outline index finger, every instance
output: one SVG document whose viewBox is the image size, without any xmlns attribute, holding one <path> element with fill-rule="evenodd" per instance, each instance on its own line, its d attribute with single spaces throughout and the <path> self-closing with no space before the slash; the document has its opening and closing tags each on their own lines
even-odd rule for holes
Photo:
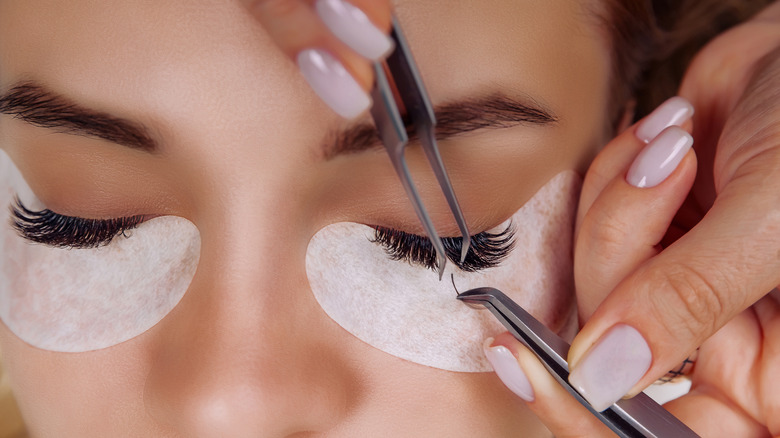
<svg viewBox="0 0 780 438">
<path fill-rule="evenodd" d="M 780 97 L 780 48 L 775 57 L 762 64 L 725 126 L 718 151 L 735 151 L 718 155 L 725 160 L 715 184 L 719 196 L 700 222 L 673 244 L 635 269 L 614 289 L 593 314 L 573 343 L 568 356 L 572 371 L 570 380 L 577 380 L 580 391 L 591 403 L 608 404 L 624 394 L 633 395 L 672 368 L 738 313 L 754 303 L 780 283 L 780 193 L 780 142 L 780 110 L 774 104 Z"/>
<path fill-rule="evenodd" d="M 296 62 L 312 88 L 328 106 L 345 118 L 354 118 L 368 108 L 370 101 L 366 92 L 371 86 L 374 78 L 371 62 L 385 57 L 394 46 L 388 35 L 391 25 L 391 4 L 389 0 L 287 0 L 246 0 L 248 10 L 259 22 L 285 54 Z"/>
</svg>

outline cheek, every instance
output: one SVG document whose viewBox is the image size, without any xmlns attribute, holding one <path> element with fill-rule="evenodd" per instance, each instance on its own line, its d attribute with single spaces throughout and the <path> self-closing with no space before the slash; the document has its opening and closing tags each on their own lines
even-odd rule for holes
<svg viewBox="0 0 780 438">
<path fill-rule="evenodd" d="M 17 337 L 34 347 L 59 352 L 82 352 L 109 347 L 137 336 L 146 331 L 168 314 L 184 295 L 197 267 L 200 247 L 199 233 L 193 224 L 181 218 L 163 217 L 151 220 L 132 231 L 129 238 L 118 237 L 108 246 L 96 249 L 57 249 L 30 243 L 18 236 L 5 220 L 0 223 L 0 319 Z M 21 197 L 30 196 L 30 190 L 5 153 L 0 154 L 0 208 L 10 205 L 17 192 Z"/>
<path fill-rule="evenodd" d="M 307 250 L 306 265 L 308 279 L 314 296 L 327 314 L 343 328 L 366 343 L 387 353 L 420 364 L 451 371 L 479 372 L 492 370 L 482 353 L 482 341 L 505 330 L 489 312 L 472 309 L 455 299 L 456 293 L 449 279 L 450 273 L 454 274 L 455 283 L 460 290 L 486 286 L 498 288 L 547 325 L 559 331 L 564 330 L 564 325 L 573 321 L 572 235 L 573 223 L 581 181 L 576 172 L 568 171 L 555 176 L 511 218 L 516 231 L 516 245 L 511 254 L 500 266 L 477 273 L 465 273 L 449 266 L 444 281 L 439 281 L 436 274 L 423 268 L 389 260 L 382 247 L 372 243 L 373 228 L 353 223 L 337 223 L 324 228 L 313 237 Z"/>
</svg>

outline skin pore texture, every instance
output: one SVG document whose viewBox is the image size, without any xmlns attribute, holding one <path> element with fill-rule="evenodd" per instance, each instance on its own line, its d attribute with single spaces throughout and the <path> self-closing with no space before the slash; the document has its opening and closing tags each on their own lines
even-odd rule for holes
<svg viewBox="0 0 780 438">
<path fill-rule="evenodd" d="M 328 110 L 305 84 L 292 61 L 283 56 L 238 2 L 210 0 L 134 1 L 0 1 L 0 94 L 21 83 L 33 83 L 82 107 L 141 125 L 157 145 L 151 152 L 30 124 L 10 114 L 0 115 L 0 144 L 45 207 L 64 215 L 100 219 L 138 215 L 180 217 L 194 224 L 200 233 L 200 260 L 188 290 L 173 310 L 151 329 L 118 345 L 85 353 L 58 353 L 32 347 L 0 323 L 0 346 L 4 367 L 32 435 L 36 437 L 387 436 L 545 436 L 544 428 L 493 373 L 459 373 L 432 368 L 392 356 L 359 340 L 328 317 L 312 294 L 306 274 L 306 250 L 315 233 L 333 223 L 350 222 L 420 233 L 420 226 L 385 153 L 379 148 L 334 156 L 323 151 L 339 130 L 368 122 L 367 118 L 348 123 Z M 443 1 L 399 2 L 397 11 L 436 107 L 499 96 L 552 113 L 555 123 L 519 123 L 462 133 L 440 141 L 441 152 L 473 234 L 502 224 L 555 176 L 570 169 L 581 173 L 607 138 L 610 59 L 606 43 L 582 1 L 479 1 L 452 2 Z M 435 224 L 444 236 L 457 232 L 419 149 L 412 146 L 406 156 Z M 570 311 L 539 308 L 540 313 L 570 315 Z M 545 321 L 560 328 L 563 321 Z"/>
</svg>

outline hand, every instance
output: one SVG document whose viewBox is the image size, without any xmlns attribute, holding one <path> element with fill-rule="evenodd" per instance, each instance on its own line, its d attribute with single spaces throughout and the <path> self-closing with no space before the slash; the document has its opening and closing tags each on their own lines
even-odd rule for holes
<svg viewBox="0 0 780 438">
<path fill-rule="evenodd" d="M 780 292 L 767 293 L 780 284 L 780 51 L 780 3 L 776 3 L 757 18 L 719 37 L 701 52 L 688 71 L 680 92 L 698 109 L 692 123 L 685 121 L 688 115 L 682 100 L 674 99 L 611 142 L 599 155 L 587 173 L 581 198 L 575 254 L 575 275 L 581 320 L 587 322 L 572 344 L 569 357 L 573 381 L 596 407 L 602 408 L 626 394 L 634 395 L 680 363 L 701 346 L 691 377 L 692 389 L 688 395 L 667 404 L 667 408 L 703 436 L 767 436 L 780 434 L 780 397 L 773 371 L 780 365 L 780 349 L 777 345 L 780 327 Z M 492 345 L 504 345 L 519 356 L 519 364 L 530 379 L 524 382 L 514 373 L 516 393 L 534 394 L 530 406 L 557 436 L 613 436 L 558 386 L 533 356 L 510 336 L 502 335 Z M 685 131 L 693 129 L 696 153 L 685 152 Z"/>
<path fill-rule="evenodd" d="M 392 41 L 387 36 L 391 26 L 391 2 L 387 0 L 289 0 L 243 0 L 251 14 L 259 21 L 285 54 L 295 61 L 312 88 L 328 106 L 345 118 L 355 118 L 371 105 L 367 92 L 374 81 L 371 61 L 380 60 L 393 49 Z"/>
</svg>

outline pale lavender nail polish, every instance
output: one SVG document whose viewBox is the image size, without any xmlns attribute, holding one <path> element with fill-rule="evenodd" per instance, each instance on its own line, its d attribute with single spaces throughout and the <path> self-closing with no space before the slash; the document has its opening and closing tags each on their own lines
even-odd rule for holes
<svg viewBox="0 0 780 438">
<path fill-rule="evenodd" d="M 694 110 L 693 106 L 684 98 L 677 96 L 669 99 L 663 103 L 648 116 L 636 130 L 636 137 L 648 144 L 663 131 L 670 126 L 680 126 L 693 116 Z"/>
<path fill-rule="evenodd" d="M 652 359 L 652 354 L 649 346 L 637 330 L 627 325 L 621 324 L 610 329 L 586 355 L 572 372 L 569 377 L 569 381 L 580 394 L 598 411 L 603 411 L 627 394 L 649 369 Z"/>
<path fill-rule="evenodd" d="M 666 129 L 641 151 L 630 167 L 626 177 L 627 182 L 635 187 L 646 188 L 654 187 L 662 182 L 674 171 L 693 144 L 693 137 L 677 125 Z"/>
<path fill-rule="evenodd" d="M 354 118 L 370 107 L 371 103 L 370 98 L 339 61 L 327 52 L 319 49 L 307 49 L 300 52 L 297 57 L 297 62 L 301 72 L 312 88 L 322 100 L 338 114 L 348 119 Z"/>
<path fill-rule="evenodd" d="M 315 5 L 316 12 L 334 35 L 363 57 L 373 60 L 381 59 L 391 51 L 393 44 L 389 37 L 376 27 L 362 10 L 343 0 L 318 0 Z"/>
<path fill-rule="evenodd" d="M 534 392 L 528 379 L 519 365 L 517 358 L 513 355 L 509 349 L 503 346 L 499 346 L 489 347 L 494 339 L 490 338 L 485 342 L 484 348 L 484 352 L 493 369 L 505 386 L 522 399 L 528 402 L 534 401 Z"/>
</svg>

